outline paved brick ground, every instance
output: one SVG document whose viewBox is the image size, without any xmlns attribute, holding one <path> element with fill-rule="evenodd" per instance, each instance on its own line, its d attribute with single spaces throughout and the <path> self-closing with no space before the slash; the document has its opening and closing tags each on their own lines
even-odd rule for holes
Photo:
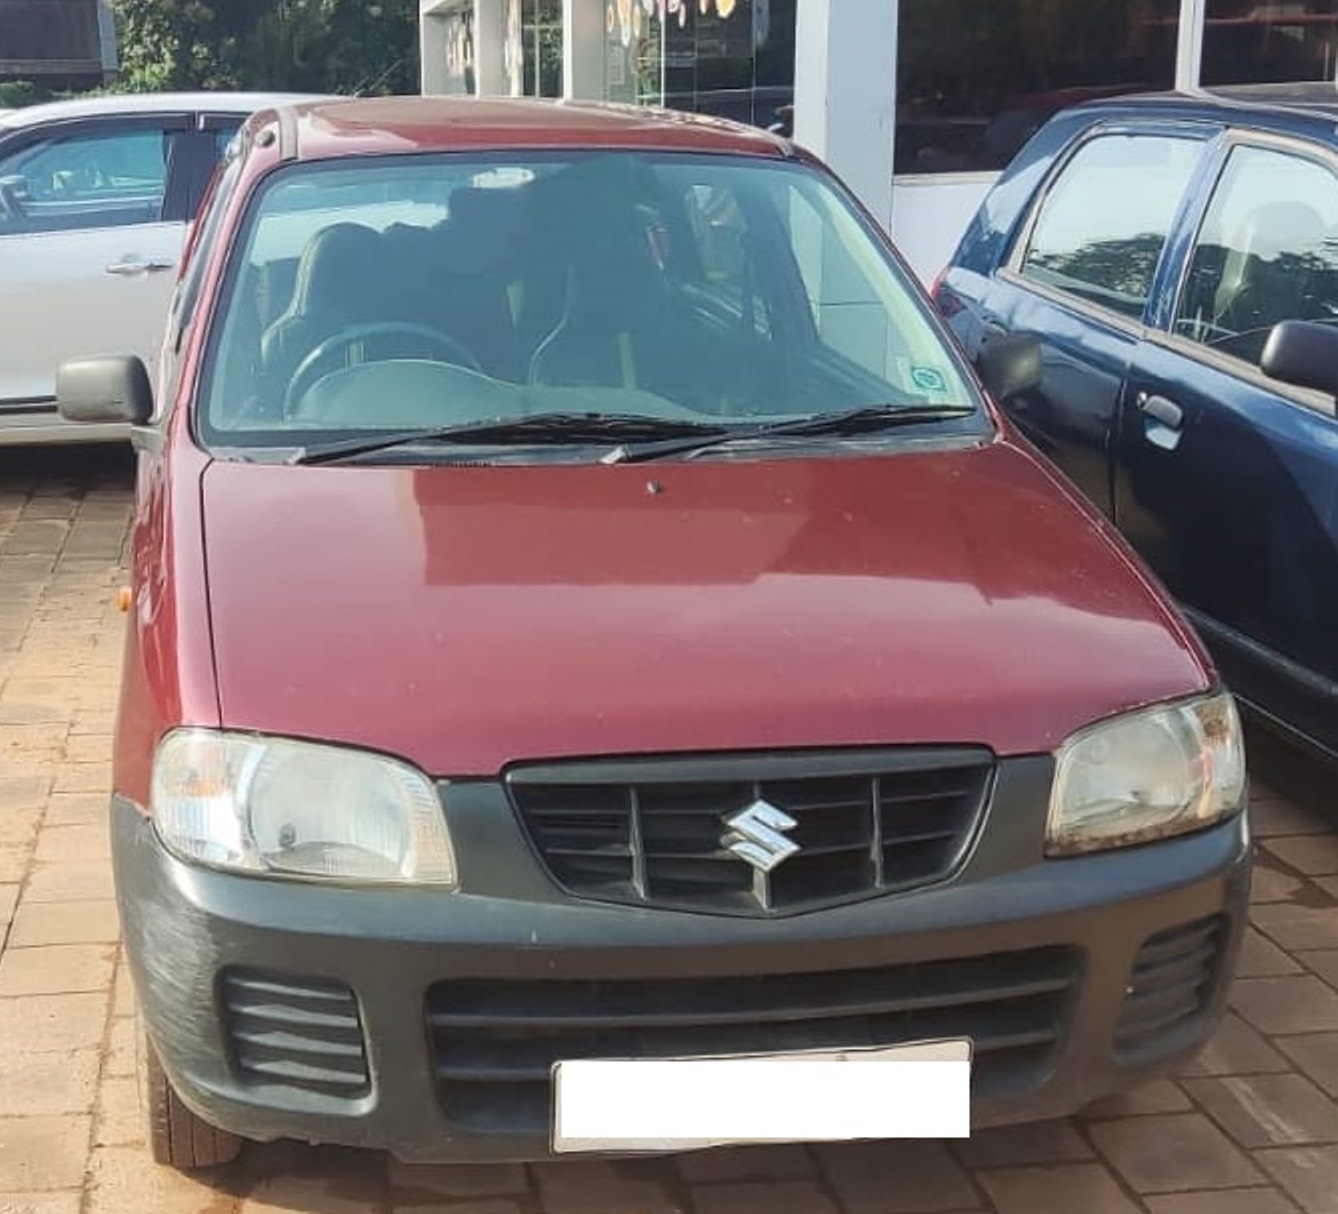
<svg viewBox="0 0 1338 1214">
<path fill-rule="evenodd" d="M 0 452 L 0 1210 L 5 1214 L 259 1214 L 263 1211 L 453 1211 L 457 1214 L 832 1214 L 1338 1214 L 1338 835 L 1316 813 L 1334 801 L 1338 780 L 1257 746 L 1255 822 L 1261 845 L 1254 919 L 1228 1023 L 1188 1074 L 1071 1121 L 980 1135 L 969 1143 L 756 1150 L 620 1165 L 410 1169 L 378 1155 L 287 1146 L 249 1148 L 238 1165 L 206 1185 L 152 1166 L 142 1143 L 134 1070 L 133 997 L 119 953 L 104 826 L 111 719 L 123 621 L 113 606 L 127 530 L 130 464 L 121 452 Z"/>
</svg>

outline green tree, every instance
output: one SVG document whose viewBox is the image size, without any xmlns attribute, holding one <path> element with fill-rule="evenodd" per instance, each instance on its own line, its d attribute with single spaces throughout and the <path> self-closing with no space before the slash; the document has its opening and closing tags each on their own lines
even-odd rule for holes
<svg viewBox="0 0 1338 1214">
<path fill-rule="evenodd" d="M 219 89 L 240 87 L 235 38 L 218 18 L 212 5 L 201 0 L 114 0 L 120 65 L 117 88 L 124 91 L 158 91 L 180 89 Z"/>
<path fill-rule="evenodd" d="M 114 0 L 122 65 L 117 87 L 129 91 L 235 88 L 347 93 L 417 92 L 418 86 L 418 4 L 413 0 L 183 0 Z"/>
</svg>

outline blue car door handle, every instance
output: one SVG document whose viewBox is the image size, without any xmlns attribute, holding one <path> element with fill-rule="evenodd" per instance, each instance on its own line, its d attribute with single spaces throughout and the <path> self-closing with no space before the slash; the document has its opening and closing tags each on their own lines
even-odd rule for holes
<svg viewBox="0 0 1338 1214">
<path fill-rule="evenodd" d="M 1145 415 L 1172 430 L 1178 430 L 1182 427 L 1184 419 L 1183 409 L 1175 403 L 1161 396 L 1144 392 L 1137 396 L 1137 406 Z"/>
</svg>

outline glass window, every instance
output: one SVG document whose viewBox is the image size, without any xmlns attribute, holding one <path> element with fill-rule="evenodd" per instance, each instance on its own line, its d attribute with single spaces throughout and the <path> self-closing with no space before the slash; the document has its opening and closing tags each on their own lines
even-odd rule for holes
<svg viewBox="0 0 1338 1214">
<path fill-rule="evenodd" d="M 1328 167 L 1296 155 L 1255 147 L 1238 147 L 1233 151 L 1211 201 L 1192 257 L 1174 327 L 1179 334 L 1254 364 L 1260 359 L 1270 329 L 1280 321 L 1291 319 L 1332 321 L 1338 318 L 1338 181 Z"/>
<path fill-rule="evenodd" d="M 794 74 L 795 0 L 606 0 L 607 72 L 609 95 L 618 99 L 634 99 L 765 126 L 777 120 L 777 110 L 792 103 Z"/>
<path fill-rule="evenodd" d="M 1181 0 L 901 0 L 898 45 L 898 93 L 895 170 L 899 174 L 1000 170 L 1049 116 L 1065 106 L 1097 97 L 1173 86 Z"/>
<path fill-rule="evenodd" d="M 1203 149 L 1199 141 L 1166 137 L 1109 135 L 1091 139 L 1064 165 L 1051 189 L 1045 195 L 1021 266 L 1025 276 L 1137 319 L 1142 316 L 1169 229 Z"/>
<path fill-rule="evenodd" d="M 1207 0 L 1201 73 L 1201 83 L 1206 86 L 1259 83 L 1333 81 L 1338 70 L 1338 0 L 1290 0 L 1286 3 L 1267 4 L 1254 0 Z"/>
<path fill-rule="evenodd" d="M 955 403 L 974 412 L 959 424 L 975 434 L 987 425 L 967 376 L 914 287 L 838 191 L 808 167 L 747 158 L 594 152 L 529 154 L 518 160 L 460 154 L 290 166 L 267 179 L 228 271 L 203 394 L 206 434 L 289 448 L 307 434 L 463 424 L 551 412 L 610 413 L 712 425 L 805 417 L 875 404 Z M 286 285 L 278 311 L 260 314 L 256 301 Z"/>
<path fill-rule="evenodd" d="M 6 205 L 0 212 L 1 230 L 31 232 L 114 226 L 160 221 L 162 213 L 169 157 L 175 136 L 158 129 L 138 129 L 49 139 L 29 146 L 0 162 L 0 185 Z"/>
<path fill-rule="evenodd" d="M 562 0 L 522 0 L 521 32 L 523 81 L 522 90 L 524 95 L 556 98 L 562 96 L 563 49 Z"/>
</svg>

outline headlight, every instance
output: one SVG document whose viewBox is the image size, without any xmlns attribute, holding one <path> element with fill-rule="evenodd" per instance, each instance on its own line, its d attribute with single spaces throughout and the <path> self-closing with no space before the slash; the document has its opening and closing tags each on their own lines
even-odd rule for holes
<svg viewBox="0 0 1338 1214">
<path fill-rule="evenodd" d="M 245 872 L 359 883 L 418 883 L 455 886 L 456 876 L 453 851 L 438 796 L 426 776 L 407 764 L 365 752 L 317 744 L 185 728 L 167 735 L 158 748 L 153 769 L 150 814 L 163 844 L 181 859 Z"/>
<path fill-rule="evenodd" d="M 1232 697 L 1222 695 L 1130 713 L 1099 724 L 1073 736 L 1059 749 L 1049 812 L 1046 853 L 1054 857 L 1136 844 L 1200 829 L 1228 816 L 1241 806 L 1246 782 L 1244 748 L 1238 715 Z"/>
</svg>

